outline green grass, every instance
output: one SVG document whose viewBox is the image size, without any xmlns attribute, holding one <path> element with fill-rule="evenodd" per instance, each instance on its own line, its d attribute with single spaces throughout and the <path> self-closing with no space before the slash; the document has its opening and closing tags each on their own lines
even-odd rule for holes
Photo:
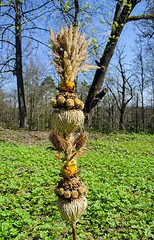
<svg viewBox="0 0 154 240">
<path fill-rule="evenodd" d="M 88 145 L 89 151 L 78 160 L 78 167 L 82 170 L 81 177 L 89 189 L 88 197 L 88 208 L 77 225 L 77 230 L 78 240 L 87 239 L 89 235 L 96 239 L 153 239 L 154 235 L 152 233 L 153 225 L 153 206 L 152 195 L 153 167 L 154 154 L 153 150 L 154 144 L 154 139 L 153 135 L 117 134 L 106 136 L 102 140 L 89 141 Z M 60 178 L 59 175 L 61 165 L 61 161 L 55 158 L 53 154 L 42 147 L 32 145 L 24 146 L 1 141 L 0 146 L 0 192 L 0 239 L 30 240 L 45 239 L 43 240 L 60 239 L 72 239 L 71 230 L 67 224 L 62 219 L 56 205 L 56 197 L 53 191 L 54 187 Z"/>
</svg>

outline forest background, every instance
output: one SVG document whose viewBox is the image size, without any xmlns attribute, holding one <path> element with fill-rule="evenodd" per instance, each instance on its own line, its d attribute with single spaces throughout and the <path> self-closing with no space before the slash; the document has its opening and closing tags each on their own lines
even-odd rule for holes
<svg viewBox="0 0 154 240">
<path fill-rule="evenodd" d="M 87 128 L 104 132 L 111 132 L 119 130 L 125 130 L 131 132 L 154 132 L 154 105 L 153 52 L 153 6 L 152 1 L 140 0 L 142 1 L 114 1 L 64 1 L 21 1 L 17 0 L 13 1 L 0 1 L 0 70 L 0 126 L 7 128 L 12 128 L 25 127 L 31 130 L 40 130 L 51 129 L 52 108 L 50 104 L 50 98 L 56 94 L 56 88 L 60 80 L 54 67 L 51 63 L 52 55 L 48 52 L 52 52 L 49 34 L 49 25 L 57 33 L 62 25 L 68 24 L 72 23 L 74 27 L 79 27 L 82 33 L 87 33 L 86 38 L 93 38 L 89 47 L 89 63 L 101 66 L 101 70 L 80 73 L 75 80 L 78 91 L 79 98 L 85 102 L 85 110 Z"/>
<path fill-rule="evenodd" d="M 153 1 L 147 0 L 91 0 L 87 1 L 77 0 L 64 1 L 28 0 L 0 0 L 0 146 L 0 235 L 0 239 L 46 239 L 72 239 L 72 233 L 70 228 L 62 219 L 56 205 L 57 198 L 54 192 L 59 176 L 61 161 L 54 155 L 48 137 L 48 132 L 52 127 L 51 123 L 52 115 L 51 98 L 56 95 L 59 78 L 54 67 L 50 62 L 53 58 L 49 30 L 49 25 L 57 34 L 61 26 L 72 23 L 74 27 L 79 27 L 83 35 L 86 31 L 86 39 L 93 38 L 89 47 L 89 53 L 88 64 L 99 65 L 100 69 L 79 74 L 75 80 L 79 98 L 85 103 L 86 128 L 89 139 L 87 146 L 89 151 L 79 158 L 78 167 L 82 169 L 81 176 L 88 188 L 88 207 L 85 213 L 78 223 L 77 228 L 78 239 L 98 240 L 107 239 L 154 239 L 153 231 L 153 190 L 152 186 L 153 176 L 153 161 L 154 105 L 153 52 Z M 127 131 L 123 133 L 116 133 L 120 130 Z"/>
</svg>

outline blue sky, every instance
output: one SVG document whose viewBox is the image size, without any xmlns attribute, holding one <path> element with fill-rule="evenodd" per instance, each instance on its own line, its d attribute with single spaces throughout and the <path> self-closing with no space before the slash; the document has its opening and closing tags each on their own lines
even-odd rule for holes
<svg viewBox="0 0 154 240">
<path fill-rule="evenodd" d="M 91 21 L 91 25 L 87 25 L 83 28 L 83 32 L 87 31 L 87 37 L 92 37 L 97 39 L 98 44 L 102 43 L 102 48 L 104 49 L 110 30 L 108 26 L 103 25 L 100 20 L 100 19 L 104 17 L 101 13 L 97 14 L 93 17 Z M 120 47 L 126 44 L 126 57 L 127 55 L 126 61 L 131 62 L 134 57 L 134 52 L 136 36 L 136 29 L 133 22 L 131 22 L 126 24 L 120 37 L 118 45 Z M 52 76 L 52 72 L 54 69 L 49 62 L 51 58 L 49 54 L 50 49 L 40 45 L 36 52 L 34 50 L 32 55 L 35 61 L 42 65 L 46 74 L 47 75 Z M 107 0 L 100 1 L 93 0 L 87 1 L 79 1 L 81 7 L 85 5 L 92 6 L 85 8 L 90 12 L 93 7 L 95 7 L 101 11 L 101 8 L 105 9 L 106 15 L 106 19 L 114 14 L 113 12 L 113 8 L 115 5 L 115 1 Z M 57 19 L 57 11 L 51 16 L 51 20 L 46 22 L 46 19 L 42 19 L 39 26 L 45 26 L 47 29 L 50 25 L 57 33 L 59 30 L 61 25 L 64 24 L 59 17 Z M 145 8 L 146 0 L 142 0 L 134 9 L 132 15 L 137 15 L 142 13 Z M 40 36 L 37 32 L 36 35 L 43 42 L 48 44 L 50 40 L 49 33 L 43 32 Z M 5 89 L 16 88 L 16 78 L 12 77 L 11 84 L 5 86 Z M 86 74 L 92 81 L 93 77 L 95 71 L 91 71 Z M 100 59 L 94 54 L 91 58 L 93 62 Z M 111 63 L 117 63 L 114 56 Z M 104 52 L 99 51 L 100 56 Z M 23 58 L 25 65 L 26 63 L 25 58 Z M 99 29 L 100 33 L 96 34 Z M 95 30 L 91 29 L 95 26 Z M 89 21 L 87 17 L 87 22 Z M 89 15 L 87 12 L 87 16 Z"/>
</svg>

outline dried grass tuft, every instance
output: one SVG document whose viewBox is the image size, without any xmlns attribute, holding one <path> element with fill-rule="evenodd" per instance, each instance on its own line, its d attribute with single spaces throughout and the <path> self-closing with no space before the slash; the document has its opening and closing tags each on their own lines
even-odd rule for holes
<svg viewBox="0 0 154 240">
<path fill-rule="evenodd" d="M 74 226 L 84 212 L 87 207 L 87 200 L 85 196 L 78 197 L 80 198 L 69 200 L 71 199 L 64 199 L 60 197 L 59 196 L 57 202 L 58 208 L 63 218 L 67 221 L 73 226 Z"/>
<path fill-rule="evenodd" d="M 80 35 L 79 28 L 74 29 L 71 24 L 70 28 L 69 30 L 67 24 L 64 31 L 63 27 L 62 27 L 57 35 L 54 35 L 54 31 L 50 28 L 50 36 L 52 44 L 52 49 L 54 58 L 52 62 L 55 66 L 57 71 L 61 78 L 61 82 L 64 83 L 70 83 L 74 80 L 76 75 L 81 71 L 86 71 L 90 69 L 96 69 L 99 67 L 86 64 L 85 63 L 87 60 L 88 55 L 87 52 L 88 45 L 90 44 L 91 39 L 85 40 L 85 35 L 87 34 Z"/>
<path fill-rule="evenodd" d="M 74 141 L 74 145 L 77 151 L 78 151 L 83 147 L 84 147 L 87 141 L 87 136 L 84 132 L 80 132 L 82 133 L 79 133 L 76 137 Z"/>
<path fill-rule="evenodd" d="M 49 139 L 57 150 L 59 152 L 61 152 L 66 151 L 67 147 L 67 144 L 65 140 L 55 131 L 51 131 L 49 137 Z"/>
<path fill-rule="evenodd" d="M 84 113 L 80 110 L 62 110 L 64 109 L 57 110 L 57 109 L 53 111 L 53 118 L 51 119 L 52 123 L 52 128 L 56 130 L 64 135 L 68 135 L 74 131 L 78 128 L 83 125 L 84 121 Z"/>
</svg>

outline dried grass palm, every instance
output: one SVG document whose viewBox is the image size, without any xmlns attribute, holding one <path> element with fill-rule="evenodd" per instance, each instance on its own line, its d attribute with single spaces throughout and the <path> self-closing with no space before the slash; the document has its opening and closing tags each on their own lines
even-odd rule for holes
<svg viewBox="0 0 154 240">
<path fill-rule="evenodd" d="M 71 83 L 74 79 L 78 72 L 82 71 L 86 71 L 90 69 L 95 69 L 99 67 L 86 64 L 85 63 L 87 60 L 88 55 L 87 53 L 87 49 L 91 39 L 85 40 L 85 37 L 86 33 L 81 36 L 81 33 L 79 32 L 79 28 L 73 28 L 71 24 L 70 28 L 69 30 L 67 24 L 64 30 L 63 27 L 62 27 L 57 35 L 54 35 L 54 31 L 50 28 L 50 36 L 52 44 L 52 49 L 54 57 L 53 61 L 52 62 L 55 66 L 57 71 L 61 78 L 61 82 L 66 84 L 68 86 L 72 87 Z"/>
</svg>

